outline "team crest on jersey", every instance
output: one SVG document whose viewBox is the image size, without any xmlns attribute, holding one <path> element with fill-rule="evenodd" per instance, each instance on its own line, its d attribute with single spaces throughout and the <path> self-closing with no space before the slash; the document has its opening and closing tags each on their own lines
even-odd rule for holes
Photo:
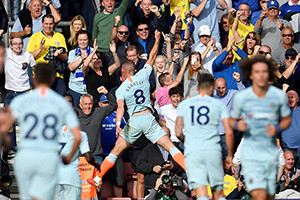
<svg viewBox="0 0 300 200">
<path fill-rule="evenodd" d="M 249 118 L 252 118 L 253 116 L 252 112 L 251 114 L 250 112 L 248 115 Z"/>
<path fill-rule="evenodd" d="M 116 122 L 116 118 L 113 118 L 113 122 L 117 123 Z"/>
<path fill-rule="evenodd" d="M 270 106 L 273 110 L 276 106 L 275 103 L 271 102 L 270 105 Z"/>
<path fill-rule="evenodd" d="M 56 46 L 59 46 L 60 43 L 57 41 L 55 43 Z"/>
<path fill-rule="evenodd" d="M 22 69 L 25 70 L 26 70 L 29 65 L 28 63 L 24 62 L 22 64 Z"/>
</svg>

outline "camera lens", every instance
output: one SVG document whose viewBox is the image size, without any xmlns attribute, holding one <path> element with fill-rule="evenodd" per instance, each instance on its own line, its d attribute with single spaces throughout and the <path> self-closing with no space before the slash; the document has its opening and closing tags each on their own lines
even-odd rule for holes
<svg viewBox="0 0 300 200">
<path fill-rule="evenodd" d="M 170 179 L 169 175 L 163 175 L 161 179 L 162 179 L 163 184 L 165 184 L 169 182 L 170 180 Z"/>
</svg>

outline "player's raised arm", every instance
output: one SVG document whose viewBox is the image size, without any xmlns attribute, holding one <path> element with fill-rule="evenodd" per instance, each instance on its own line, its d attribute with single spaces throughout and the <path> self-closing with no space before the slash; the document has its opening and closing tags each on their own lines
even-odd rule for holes
<svg viewBox="0 0 300 200">
<path fill-rule="evenodd" d="M 178 117 L 176 118 L 175 127 L 175 133 L 177 138 L 182 142 L 184 142 L 184 136 L 182 132 L 184 123 L 183 121 L 183 117 Z"/>
<path fill-rule="evenodd" d="M 80 127 L 74 127 L 76 128 L 72 128 L 71 131 L 72 132 L 74 136 L 74 140 L 71 152 L 66 156 L 62 156 L 63 163 L 65 164 L 69 164 L 71 161 L 73 156 L 77 150 L 79 146 L 81 140 Z"/>
<path fill-rule="evenodd" d="M 149 59 L 147 60 L 146 64 L 148 64 L 152 66 L 153 64 L 155 59 L 158 52 L 160 42 L 160 38 L 161 34 L 157 29 L 155 32 L 155 42 L 153 47 L 149 55 Z"/>
<path fill-rule="evenodd" d="M 117 105 L 116 120 L 116 136 L 117 136 L 122 133 L 123 130 L 120 127 L 123 115 L 124 115 L 124 99 L 120 99 L 117 101 Z"/>
</svg>

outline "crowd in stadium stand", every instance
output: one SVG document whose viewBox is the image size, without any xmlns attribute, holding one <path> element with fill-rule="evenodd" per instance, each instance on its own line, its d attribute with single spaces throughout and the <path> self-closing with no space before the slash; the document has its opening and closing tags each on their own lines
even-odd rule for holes
<svg viewBox="0 0 300 200">
<path fill-rule="evenodd" d="M 243 59 L 261 55 L 277 65 L 276 80 L 269 83 L 286 92 L 289 107 L 292 111 L 292 124 L 277 137 L 279 158 L 276 198 L 287 198 L 291 195 L 300 199 L 300 184 L 299 180 L 300 118 L 299 102 L 300 88 L 300 0 L 286 0 L 282 3 L 275 0 L 100 0 L 26 0 L 21 7 L 21 0 L 10 0 L 9 10 L 6 9 L 0 0 L 0 68 L 0 102 L 8 106 L 14 97 L 33 90 L 32 80 L 36 65 L 40 63 L 51 63 L 55 66 L 56 76 L 52 89 L 66 98 L 77 111 L 81 128 L 87 135 L 91 154 L 100 165 L 113 147 L 116 140 L 116 91 L 123 81 L 121 71 L 122 63 L 130 59 L 134 64 L 136 74 L 140 71 L 153 53 L 154 46 L 160 42 L 149 79 L 152 105 L 155 110 L 153 114 L 159 124 L 166 131 L 177 148 L 184 152 L 184 141 L 175 133 L 176 109 L 182 100 L 198 95 L 197 83 L 200 74 L 212 74 L 215 79 L 214 98 L 220 100 L 230 111 L 234 96 L 251 85 L 251 81 L 244 81 L 239 66 Z M 183 186 L 172 193 L 170 198 L 185 199 L 196 194 L 184 185 L 188 176 L 167 151 L 157 144 L 153 144 L 142 135 L 118 160 L 106 179 L 110 179 L 113 187 L 113 197 L 126 197 L 124 173 L 124 163 L 130 162 L 137 179 L 135 198 L 162 199 L 164 195 L 158 196 L 158 191 L 172 191 L 169 187 L 161 188 L 164 175 L 183 177 Z M 232 170 L 224 170 L 224 193 L 231 199 L 248 198 L 247 189 L 244 184 L 241 153 L 243 133 L 235 130 L 235 147 Z M 82 182 L 81 187 L 87 187 L 86 178 L 93 175 L 93 170 L 89 168 L 86 160 L 80 158 L 79 167 Z M 81 199 L 98 199 L 104 191 L 90 187 L 81 194 Z M 222 158 L 225 163 L 227 152 L 224 127 L 221 122 L 218 129 L 222 151 Z M 15 126 L 10 133 L 11 146 L 7 153 L 10 159 L 17 150 Z M 70 27 L 55 27 L 60 21 L 70 21 Z M 121 127 L 125 125 L 129 117 L 125 112 Z M 4 34 L 9 35 L 9 43 L 5 44 Z M 71 181 L 67 183 L 62 181 L 62 184 L 78 186 Z M 8 21 L 14 21 L 12 28 L 8 28 Z M 162 37 L 157 37 L 159 31 Z M 99 90 L 102 85 L 105 89 Z"/>
</svg>

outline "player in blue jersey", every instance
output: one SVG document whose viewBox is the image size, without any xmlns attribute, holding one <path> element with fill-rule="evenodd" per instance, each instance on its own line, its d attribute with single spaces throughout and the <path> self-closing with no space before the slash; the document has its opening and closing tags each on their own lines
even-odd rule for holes
<svg viewBox="0 0 300 200">
<path fill-rule="evenodd" d="M 122 76 L 121 74 L 122 85 L 116 90 L 117 103 L 118 105 L 116 119 L 116 132 L 119 136 L 114 147 L 109 155 L 104 160 L 100 168 L 100 173 L 93 179 L 87 180 L 92 184 L 98 186 L 102 184 L 102 178 L 107 171 L 114 165 L 118 156 L 141 136 L 142 132 L 151 142 L 158 144 L 168 151 L 170 152 L 176 162 L 179 163 L 182 168 L 185 169 L 184 158 L 183 154 L 176 148 L 164 131 L 159 125 L 152 114 L 153 109 L 150 102 L 150 90 L 149 77 L 152 71 L 152 65 L 156 56 L 158 49 L 160 38 L 160 32 L 155 31 L 155 43 L 150 53 L 149 58 L 143 68 L 138 73 L 134 75 L 135 67 L 133 61 L 127 61 L 123 62 L 121 70 Z M 125 111 L 124 107 L 126 103 L 128 113 L 130 117 L 127 124 L 124 129 L 124 131 L 120 128 L 121 120 Z"/>
<path fill-rule="evenodd" d="M 224 199 L 225 195 L 223 193 L 223 177 L 222 152 L 220 144 L 220 138 L 218 134 L 218 127 L 221 120 L 223 122 L 226 134 L 226 141 L 229 149 L 226 161 L 226 168 L 229 169 L 231 165 L 233 153 L 232 151 L 234 142 L 234 136 L 229 124 L 229 115 L 226 106 L 220 101 L 212 97 L 214 86 L 214 77 L 210 74 L 201 74 L 198 78 L 198 89 L 199 95 L 186 99 L 180 103 L 177 109 L 177 115 L 175 131 L 177 136 L 184 142 L 185 151 L 184 151 L 190 189 L 196 192 L 197 199 L 206 200 L 208 195 L 207 192 L 207 183 L 209 183 L 212 190 L 214 199 Z M 182 133 L 184 127 L 186 134 L 184 137 Z"/>
<path fill-rule="evenodd" d="M 38 64 L 35 69 L 35 73 L 34 84 L 35 88 L 32 92 L 20 95 L 13 100 L 7 110 L 0 113 L 0 127 L 3 134 L 7 133 L 14 121 L 18 120 L 21 129 L 20 136 L 20 144 L 15 159 L 14 167 L 18 184 L 21 199 L 41 199 L 50 200 L 54 199 L 55 191 L 58 179 L 58 165 L 60 161 L 59 150 L 59 144 L 57 140 L 57 134 L 62 125 L 68 125 L 74 135 L 74 142 L 71 150 L 69 154 L 62 157 L 65 164 L 70 162 L 79 145 L 81 139 L 78 119 L 72 108 L 64 98 L 49 88 L 55 79 L 55 72 L 53 66 L 48 64 Z"/>
<path fill-rule="evenodd" d="M 261 199 L 273 199 L 276 187 L 276 177 L 278 166 L 278 149 L 276 145 L 276 136 L 289 127 L 291 121 L 290 112 L 287 102 L 287 98 L 283 91 L 268 84 L 270 81 L 274 81 L 275 77 L 274 73 L 277 69 L 272 60 L 268 60 L 263 56 L 256 56 L 249 59 L 244 60 L 241 65 L 243 80 L 252 82 L 252 86 L 241 92 L 234 97 L 233 106 L 231 113 L 230 125 L 235 129 L 244 132 L 244 142 L 242 148 L 242 168 L 247 189 L 251 196 L 254 200 Z M 240 116 L 243 119 L 239 120 Z"/>
</svg>

